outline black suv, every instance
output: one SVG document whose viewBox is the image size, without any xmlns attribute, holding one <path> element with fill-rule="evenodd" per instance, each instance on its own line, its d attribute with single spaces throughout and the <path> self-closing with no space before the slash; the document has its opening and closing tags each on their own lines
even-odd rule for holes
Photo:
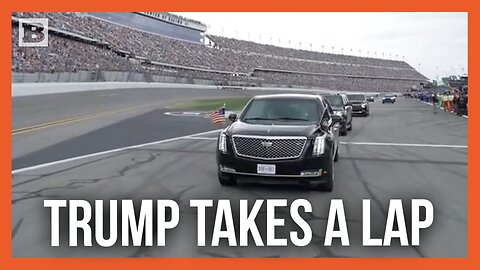
<svg viewBox="0 0 480 270">
<path fill-rule="evenodd" d="M 340 124 L 340 135 L 347 135 L 347 131 L 352 130 L 352 107 L 349 102 L 348 97 L 344 94 L 339 94 L 335 95 L 327 95 L 323 97 L 328 101 L 334 112 L 332 116 L 333 118 L 338 120 Z"/>
<path fill-rule="evenodd" d="M 369 103 L 366 98 L 365 95 L 361 94 L 347 94 L 348 99 L 352 106 L 352 110 L 353 114 L 359 114 L 365 117 L 369 115 Z"/>
<path fill-rule="evenodd" d="M 333 110 L 322 97 L 315 95 L 293 94 L 256 96 L 249 101 L 239 116 L 232 114 L 228 117 L 232 122 L 227 128 L 220 132 L 217 143 L 217 166 L 220 185 L 235 185 L 239 179 L 246 179 L 258 182 L 268 182 L 313 184 L 325 191 L 333 190 L 334 170 L 334 161 L 338 161 L 339 131 L 339 124 L 332 117 Z"/>
</svg>

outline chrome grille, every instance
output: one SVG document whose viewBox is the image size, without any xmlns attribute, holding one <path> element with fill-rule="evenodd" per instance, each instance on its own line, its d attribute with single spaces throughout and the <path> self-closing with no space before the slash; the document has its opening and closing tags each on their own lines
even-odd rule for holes
<svg viewBox="0 0 480 270">
<path fill-rule="evenodd" d="M 292 159 L 300 157 L 306 144 L 307 138 L 305 137 L 280 137 L 267 136 L 263 137 L 259 136 L 233 135 L 233 144 L 236 154 L 240 156 L 245 157 L 266 160 Z"/>
</svg>

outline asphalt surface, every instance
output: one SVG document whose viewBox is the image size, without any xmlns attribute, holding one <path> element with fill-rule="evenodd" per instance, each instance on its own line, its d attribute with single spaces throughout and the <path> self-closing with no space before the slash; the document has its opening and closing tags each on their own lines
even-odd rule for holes
<svg viewBox="0 0 480 270">
<path fill-rule="evenodd" d="M 194 98 L 197 93 L 175 91 L 170 97 L 148 91 L 136 93 L 122 101 L 112 101 L 109 109 L 139 105 L 146 100 L 155 102 L 154 95 L 161 104 L 126 113 L 110 115 L 24 133 L 12 136 L 13 146 L 12 167 L 17 169 L 89 154 L 94 155 L 12 174 L 12 256 L 17 257 L 449 257 L 467 257 L 467 119 L 443 112 L 433 115 L 431 107 L 417 101 L 400 98 L 396 104 L 382 104 L 377 101 L 371 105 L 371 117 L 354 117 L 353 130 L 345 137 L 341 137 L 340 160 L 335 166 L 335 186 L 332 193 L 325 193 L 298 186 L 242 184 L 236 187 L 224 187 L 219 185 L 216 175 L 215 150 L 215 132 L 179 138 L 186 135 L 218 129 L 205 118 L 168 116 L 164 115 L 169 99 L 182 100 Z M 118 245 L 112 248 L 90 247 L 68 247 L 66 231 L 61 230 L 61 247 L 50 247 L 50 212 L 43 207 L 43 199 L 86 199 L 90 201 L 116 199 L 174 199 L 180 204 L 180 224 L 167 235 L 167 247 L 122 247 Z M 220 247 L 196 247 L 196 212 L 189 207 L 189 199 L 231 199 L 234 217 L 238 217 L 238 199 L 250 199 L 286 198 L 290 202 L 300 197 L 309 200 L 313 208 L 313 214 L 304 215 L 313 231 L 313 241 L 306 247 L 228 247 L 227 242 L 222 240 Z M 390 247 L 362 247 L 361 239 L 362 225 L 361 199 L 371 199 L 372 233 L 374 237 L 383 237 L 389 199 L 403 199 L 408 226 L 409 200 L 415 198 L 428 198 L 435 207 L 435 220 L 430 228 L 421 232 L 420 247 L 401 247 L 395 239 Z M 73 100 L 76 94 L 67 94 L 59 100 L 71 104 L 63 108 L 49 108 L 54 104 L 62 104 L 54 95 L 37 100 L 29 99 L 41 112 L 37 113 L 31 108 L 25 111 L 16 107 L 17 101 L 13 99 L 13 127 L 56 120 L 64 117 L 62 110 L 71 116 L 105 108 L 91 108 Z M 336 241 L 330 248 L 323 245 L 330 199 L 343 199 L 349 228 L 350 246 L 344 248 Z M 276 214 L 286 219 L 285 227 L 276 228 L 278 236 L 285 236 L 289 231 L 298 229 L 289 218 L 288 207 Z M 207 211 L 207 244 L 210 240 L 215 211 Z M 265 206 L 256 220 L 260 231 L 265 240 Z M 150 142 L 158 143 L 96 155 L 95 153 Z M 198 96 L 243 95 L 237 92 L 221 92 L 198 93 Z M 139 100 L 129 104 L 129 99 Z"/>
<path fill-rule="evenodd" d="M 26 158 L 27 155 L 78 137 L 87 134 L 122 121 L 127 121 L 134 117 L 149 113 L 155 116 L 155 111 L 164 109 L 173 103 L 197 99 L 208 99 L 220 97 L 247 96 L 252 96 L 257 94 L 274 93 L 279 91 L 198 89 L 184 88 L 161 89 L 143 88 L 127 89 L 91 91 L 16 97 L 12 98 L 12 134 L 16 134 L 12 138 L 12 167 L 16 169 L 21 167 L 44 162 L 43 158 L 37 159 Z M 152 127 L 157 130 L 142 130 L 136 131 L 127 126 L 130 131 L 127 140 L 138 141 L 136 137 L 142 137 L 146 135 L 161 138 L 167 137 L 163 134 L 171 127 L 163 122 L 161 126 L 154 126 L 150 124 L 149 120 L 140 118 L 139 121 L 143 122 L 148 127 Z M 193 121 L 188 127 L 175 126 L 171 134 L 184 134 L 175 128 L 186 129 L 192 131 L 211 128 L 210 126 L 204 127 L 206 123 Z M 85 153 L 83 149 L 89 145 L 72 145 L 74 153 Z M 66 153 L 73 150 L 64 148 L 59 155 L 63 157 L 67 157 Z M 89 144 L 95 144 L 95 140 L 102 140 L 102 138 L 95 137 Z M 163 117 L 163 113 L 158 111 L 158 117 Z M 158 132 L 158 128 L 162 128 L 162 132 Z M 109 136 L 108 140 L 115 139 Z M 19 157 L 22 161 L 16 162 Z"/>
</svg>

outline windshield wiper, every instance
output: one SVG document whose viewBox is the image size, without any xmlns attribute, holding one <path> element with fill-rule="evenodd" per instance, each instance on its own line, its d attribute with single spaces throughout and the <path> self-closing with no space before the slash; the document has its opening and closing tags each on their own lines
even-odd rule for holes
<svg viewBox="0 0 480 270">
<path fill-rule="evenodd" d="M 250 118 L 246 118 L 242 119 L 245 121 L 252 120 L 276 120 L 271 118 L 255 117 L 251 117 Z"/>
<path fill-rule="evenodd" d="M 300 121 L 311 121 L 308 119 L 300 118 L 286 117 L 282 117 L 280 118 L 276 118 L 271 120 L 285 120 Z"/>
</svg>

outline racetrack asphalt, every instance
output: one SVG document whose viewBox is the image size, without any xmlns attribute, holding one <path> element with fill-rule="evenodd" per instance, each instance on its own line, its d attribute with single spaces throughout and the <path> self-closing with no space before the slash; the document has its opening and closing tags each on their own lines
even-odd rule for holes
<svg viewBox="0 0 480 270">
<path fill-rule="evenodd" d="M 189 90 L 183 95 L 153 93 L 149 90 L 111 101 L 110 105 L 100 108 L 88 108 L 88 111 L 134 106 L 150 101 L 162 104 L 120 115 L 110 116 L 12 136 L 13 148 L 12 166 L 14 170 L 70 158 L 74 159 L 28 170 L 12 173 L 12 256 L 18 257 L 345 257 L 467 257 L 467 139 L 468 120 L 448 113 L 433 114 L 431 107 L 414 100 L 400 98 L 396 104 L 382 104 L 378 101 L 371 104 L 371 117 L 354 117 L 353 129 L 347 136 L 341 137 L 340 160 L 335 166 L 335 186 L 332 193 L 325 193 L 298 186 L 241 184 L 235 187 L 220 187 L 216 176 L 215 145 L 216 131 L 182 138 L 177 137 L 219 129 L 203 117 L 179 117 L 165 115 L 169 101 L 221 95 L 245 95 L 241 92 L 222 92 L 194 93 Z M 64 241 L 61 247 L 50 247 L 50 213 L 43 206 L 43 199 L 135 199 L 175 199 L 180 205 L 180 222 L 177 228 L 168 233 L 167 247 L 70 247 Z M 232 200 L 235 216 L 238 212 L 238 199 L 286 198 L 289 202 L 298 198 L 305 198 L 312 204 L 313 213 L 305 216 L 314 233 L 312 242 L 307 247 L 228 247 L 224 241 L 219 247 L 196 247 L 196 214 L 189 206 L 189 199 L 219 199 L 224 198 Z M 362 218 L 361 199 L 371 199 L 372 236 L 383 237 L 389 199 L 404 199 L 405 210 L 410 207 L 409 198 L 428 198 L 435 206 L 435 219 L 433 225 L 421 233 L 421 245 L 417 247 L 401 247 L 395 239 L 390 247 L 361 247 Z M 56 120 L 55 116 L 74 116 L 86 112 L 82 102 L 73 102 L 74 97 L 85 93 L 71 94 L 60 97 L 51 96 L 37 101 L 40 112 L 35 114 L 33 107 L 21 112 L 13 99 L 13 126 L 21 126 Z M 323 246 L 323 242 L 330 199 L 341 198 L 345 206 L 351 246 L 343 248 L 337 241 L 330 247 Z M 289 231 L 299 229 L 290 221 L 287 209 L 277 214 L 286 218 L 285 227 L 276 229 L 279 236 L 285 236 Z M 266 215 L 264 206 L 257 219 L 260 232 L 264 237 Z M 214 212 L 207 212 L 207 242 L 211 234 Z M 53 112 L 48 113 L 49 108 L 61 101 L 72 103 L 64 108 L 52 108 Z M 128 146 L 157 142 L 130 149 L 121 149 Z M 100 154 L 95 153 L 114 149 L 121 150 Z M 75 157 L 94 154 L 77 160 Z M 68 133 L 70 129 L 81 131 Z"/>
</svg>

